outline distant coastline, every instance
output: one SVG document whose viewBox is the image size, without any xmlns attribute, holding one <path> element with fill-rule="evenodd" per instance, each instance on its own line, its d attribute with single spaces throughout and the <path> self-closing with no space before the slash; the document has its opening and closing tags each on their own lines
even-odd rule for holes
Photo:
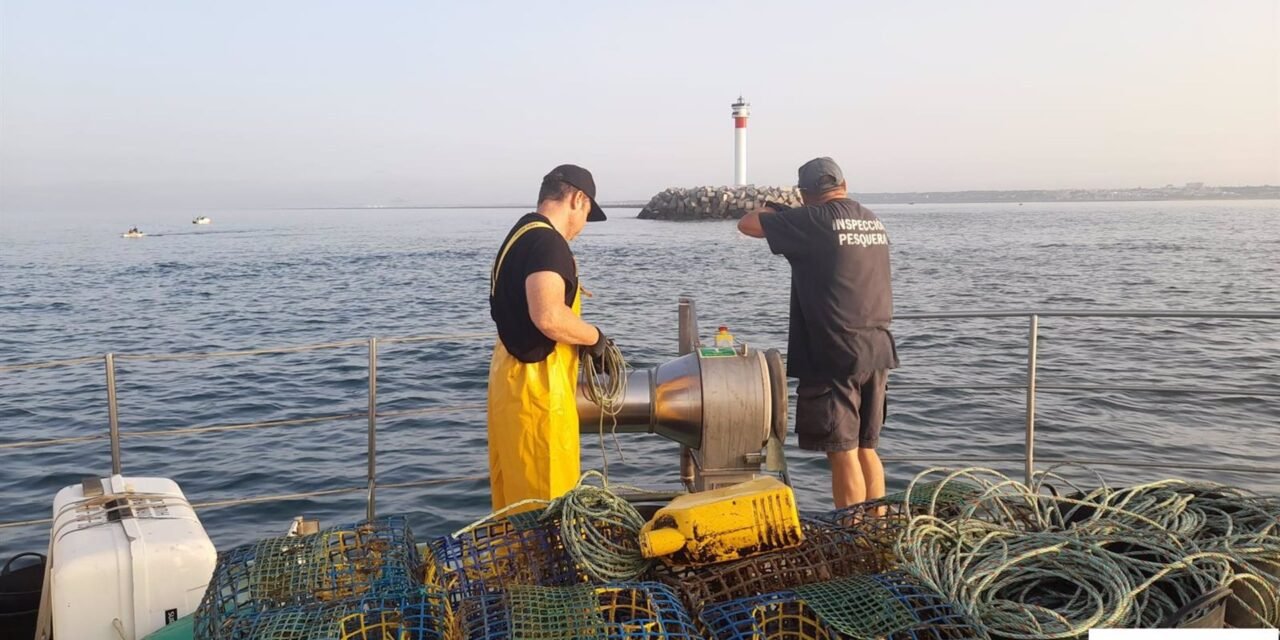
<svg viewBox="0 0 1280 640">
<path fill-rule="evenodd" d="M 1245 200 L 1261 200 L 1280 199 L 1280 186 L 1265 185 L 1255 186 L 1208 186 L 1197 182 L 1180 186 L 1168 185 L 1156 188 L 1025 190 L 975 190 L 932 192 L 869 193 L 852 193 L 851 197 L 865 204 L 963 204 L 1008 203 L 1180 201 Z M 530 203 L 514 204 L 398 204 L 374 205 L 295 207 L 278 207 L 274 210 L 326 210 L 359 209 L 417 210 L 454 209 L 531 209 Z M 602 207 L 643 208 L 648 200 L 600 202 Z"/>
<path fill-rule="evenodd" d="M 1280 186 L 1208 186 L 1201 183 L 1189 183 L 1179 187 L 1171 185 L 1157 188 L 1031 190 L 975 190 L 944 192 L 868 193 L 851 195 L 854 199 L 867 204 L 978 203 L 1075 202 L 1209 200 L 1253 200 L 1280 199 Z"/>
</svg>

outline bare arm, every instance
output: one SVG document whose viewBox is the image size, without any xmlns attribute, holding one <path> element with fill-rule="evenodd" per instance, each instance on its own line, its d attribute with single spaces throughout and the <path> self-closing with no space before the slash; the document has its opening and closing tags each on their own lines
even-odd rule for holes
<svg viewBox="0 0 1280 640">
<path fill-rule="evenodd" d="M 557 342 L 573 345 L 592 345 L 598 340 L 600 333 L 596 328 L 582 320 L 572 309 L 564 304 L 565 294 L 565 282 L 560 274 L 550 271 L 540 271 L 531 274 L 526 278 L 525 285 L 531 319 L 537 328 L 548 338 Z"/>
<path fill-rule="evenodd" d="M 738 230 L 745 235 L 756 238 L 764 238 L 765 234 L 760 221 L 761 214 L 771 213 L 774 211 L 770 208 L 761 208 L 746 213 L 738 222 Z"/>
</svg>

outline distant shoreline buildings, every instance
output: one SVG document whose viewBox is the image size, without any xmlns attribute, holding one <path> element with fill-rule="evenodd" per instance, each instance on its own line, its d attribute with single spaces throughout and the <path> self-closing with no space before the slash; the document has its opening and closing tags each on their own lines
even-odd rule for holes
<svg viewBox="0 0 1280 640">
<path fill-rule="evenodd" d="M 1201 182 L 1189 182 L 1182 186 L 1168 185 L 1156 188 L 1141 187 L 1117 189 L 1001 190 L 975 190 L 940 192 L 868 193 L 850 194 L 859 201 L 867 204 L 916 203 L 991 203 L 1014 202 L 1087 202 L 1132 201 L 1207 200 L 1243 200 L 1280 199 L 1280 186 L 1267 185 L 1253 186 L 1208 186 Z"/>
</svg>

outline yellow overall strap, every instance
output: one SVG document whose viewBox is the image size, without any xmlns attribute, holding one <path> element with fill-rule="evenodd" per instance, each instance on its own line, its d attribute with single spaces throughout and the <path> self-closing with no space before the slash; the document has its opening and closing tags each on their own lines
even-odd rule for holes
<svg viewBox="0 0 1280 640">
<path fill-rule="evenodd" d="M 496 261 L 491 274 L 491 296 L 495 295 L 497 279 L 502 265 L 510 249 L 521 236 L 534 229 L 543 227 L 554 230 L 550 224 L 540 221 L 533 221 L 519 228 L 511 237 L 503 247 Z"/>
</svg>

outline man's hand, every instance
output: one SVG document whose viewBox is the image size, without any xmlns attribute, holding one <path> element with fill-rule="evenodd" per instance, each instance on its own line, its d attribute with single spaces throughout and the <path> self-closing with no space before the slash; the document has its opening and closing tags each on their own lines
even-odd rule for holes
<svg viewBox="0 0 1280 640">
<path fill-rule="evenodd" d="M 596 342 L 591 345 L 582 346 L 580 358 L 585 358 L 590 357 L 596 373 L 599 374 L 604 374 L 604 364 L 606 350 L 614 343 L 596 326 L 599 336 Z"/>
<path fill-rule="evenodd" d="M 603 360 L 607 348 L 611 341 L 597 326 L 596 329 L 599 335 L 596 342 L 591 345 L 587 346 L 584 350 L 587 354 L 595 358 L 598 362 Z"/>
</svg>

